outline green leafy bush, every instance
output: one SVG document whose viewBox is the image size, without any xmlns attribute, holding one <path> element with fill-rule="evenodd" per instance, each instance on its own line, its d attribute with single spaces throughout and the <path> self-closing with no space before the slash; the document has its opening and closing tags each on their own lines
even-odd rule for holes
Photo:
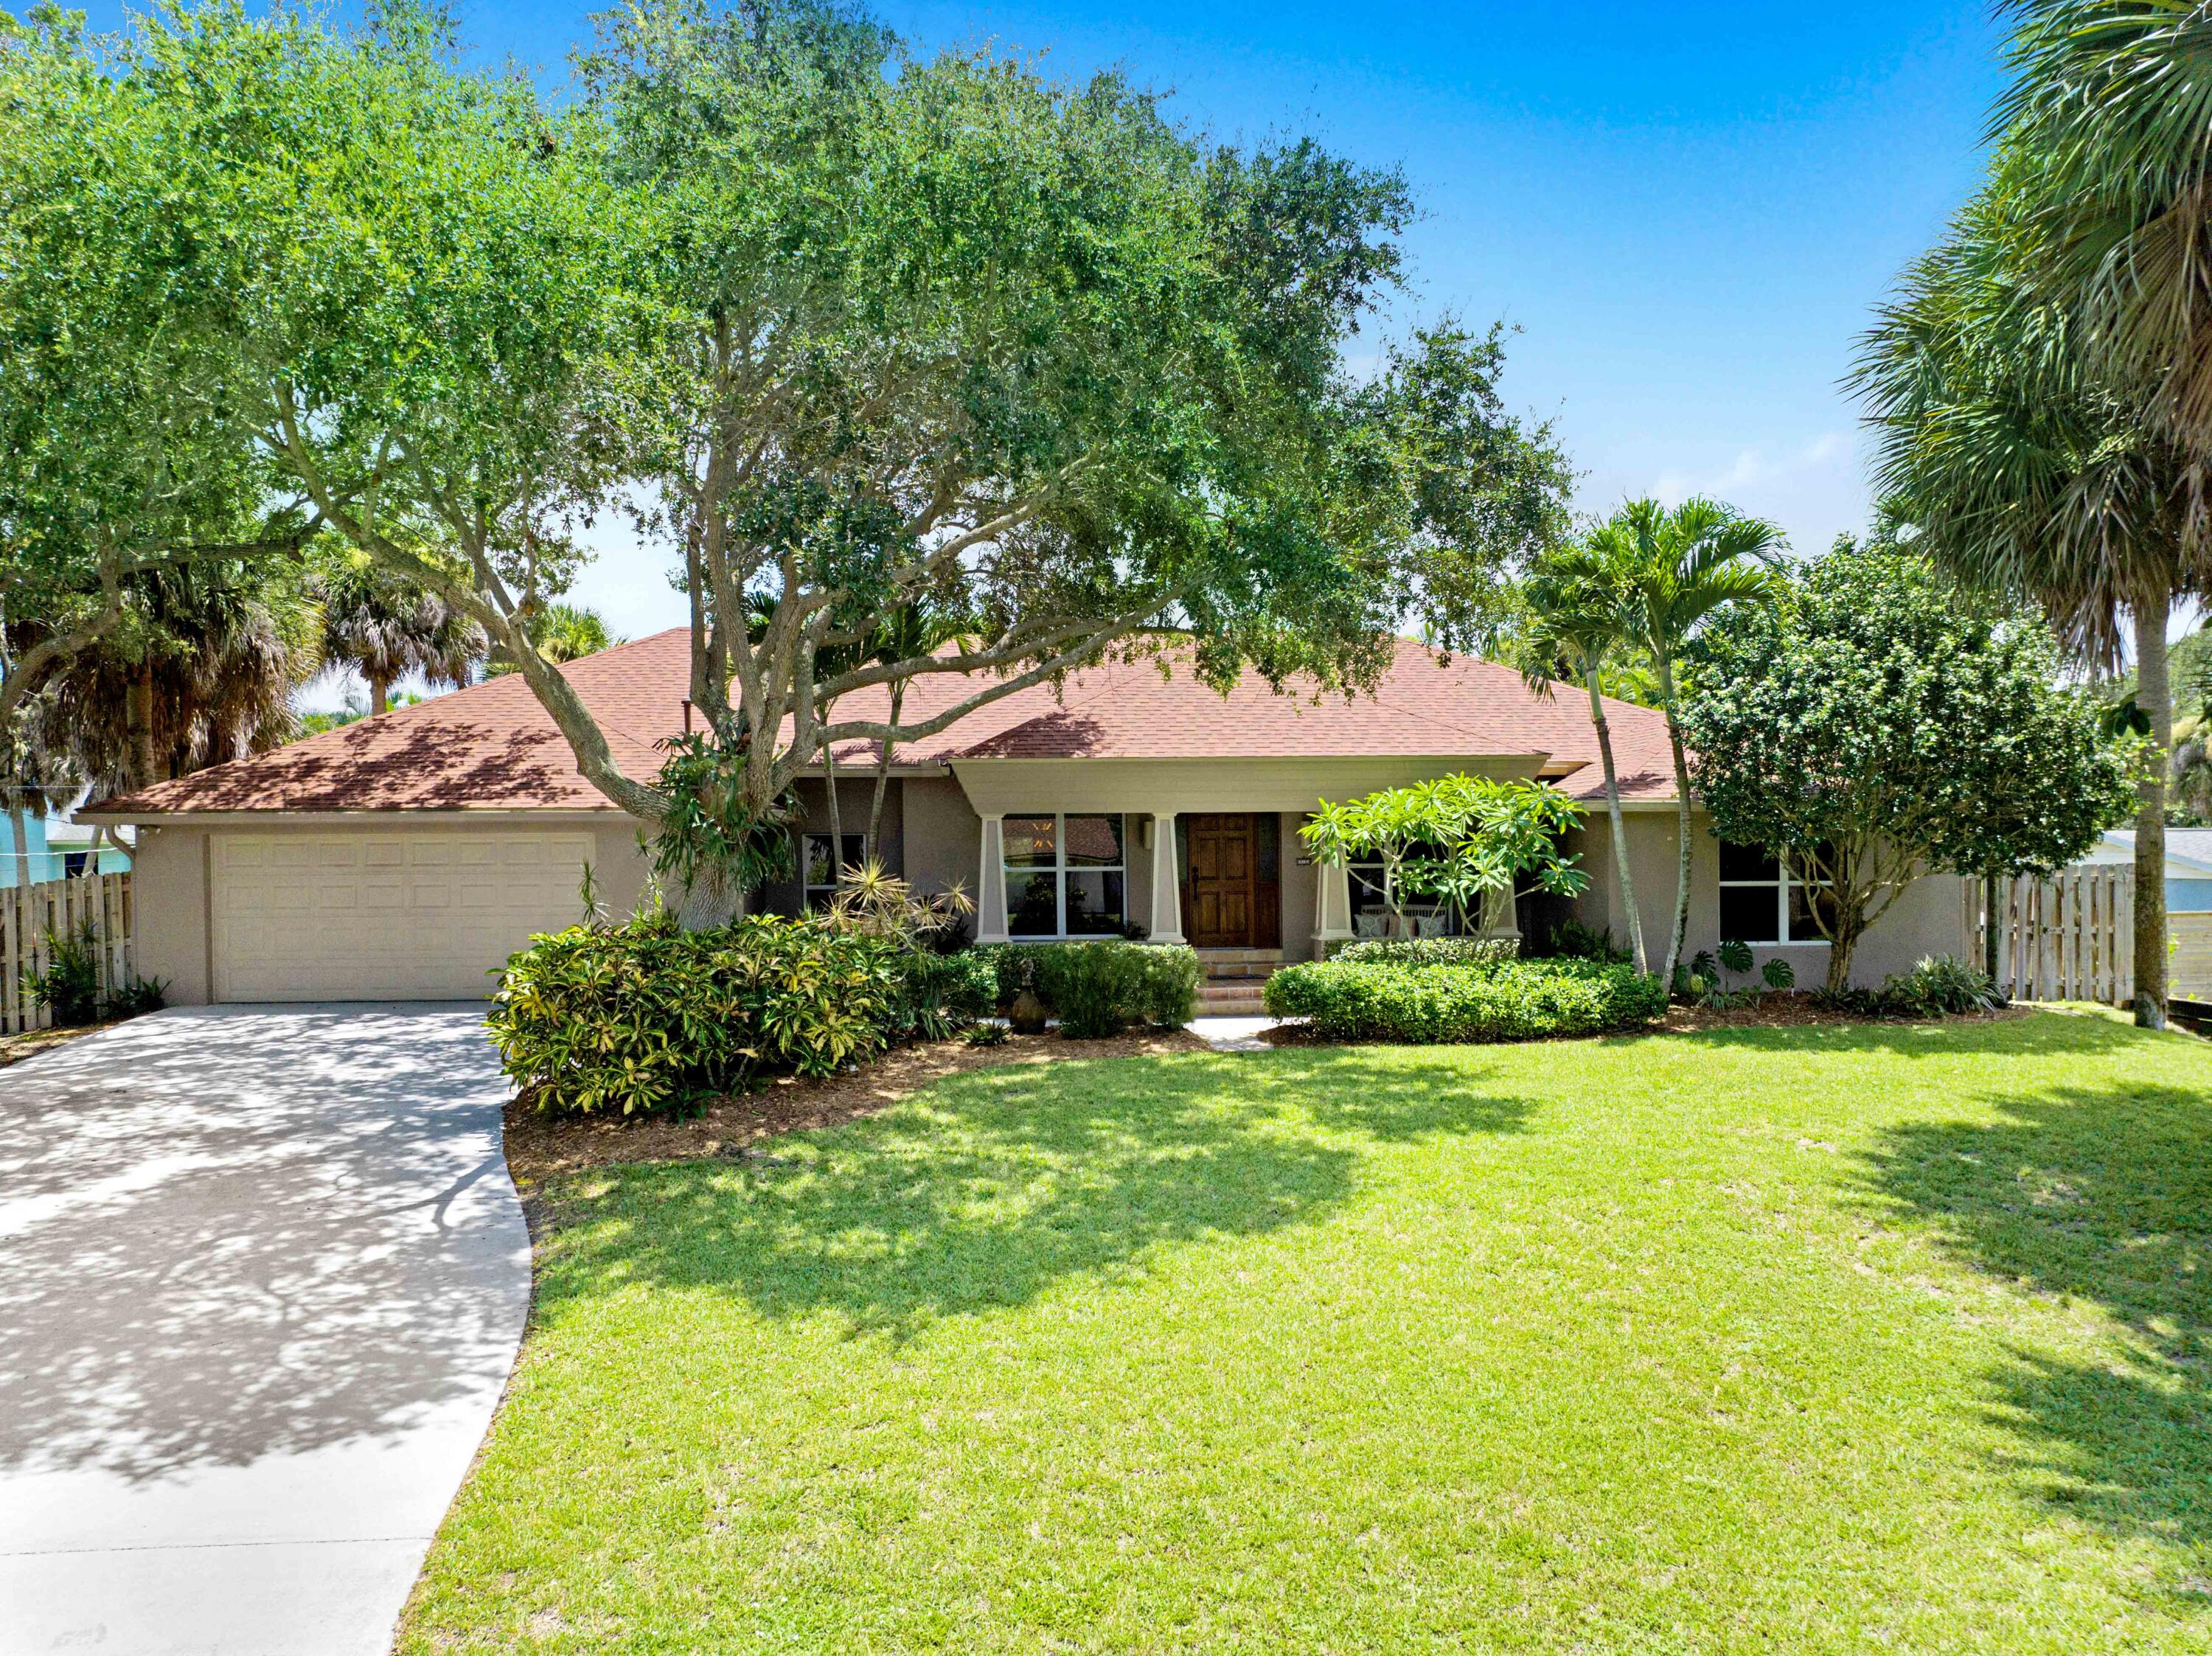
<svg viewBox="0 0 2212 1656">
<path fill-rule="evenodd" d="M 1567 919 L 1554 929 L 1542 950 L 1540 957 L 1586 960 L 1602 963 L 1629 964 L 1632 958 L 1630 949 L 1615 944 L 1608 930 L 1594 928 L 1577 919 Z"/>
<path fill-rule="evenodd" d="M 76 933 L 64 937 L 50 927 L 45 934 L 47 968 L 26 974 L 26 984 L 36 1004 L 47 1008 L 56 1028 L 82 1027 L 103 1017 L 130 1018 L 165 1008 L 167 980 L 131 976 L 103 992 L 100 980 L 100 943 L 88 921 Z"/>
<path fill-rule="evenodd" d="M 1263 992 L 1267 1010 L 1277 1017 L 1307 1019 L 1316 1033 L 1329 1040 L 1449 1043 L 1520 1040 L 1598 1033 L 1645 1023 L 1664 1014 L 1668 998 L 1659 980 L 1618 964 L 1570 960 L 1510 961 L 1492 967 L 1431 967 L 1338 961 L 1293 965 L 1273 975 Z"/>
<path fill-rule="evenodd" d="M 893 959 L 900 992 L 891 1034 L 893 1040 L 945 1040 L 967 1028 L 994 1010 L 998 992 L 997 971 L 991 962 L 971 951 L 944 955 L 925 948 L 902 948 Z"/>
<path fill-rule="evenodd" d="M 1510 938 L 1432 937 L 1366 939 L 1348 944 L 1331 958 L 1337 961 L 1356 963 L 1405 965 L 1413 967 L 1448 966 L 1487 967 L 1513 960 L 1518 952 L 1518 941 Z"/>
<path fill-rule="evenodd" d="M 996 973 L 998 1004 L 1006 1006 L 1024 987 L 1032 988 L 1060 1020 L 1063 1034 L 1073 1039 L 1103 1038 L 1134 1025 L 1179 1028 L 1194 1016 L 1201 969 L 1195 950 L 1185 946 L 1140 944 L 1115 938 L 1084 942 L 996 944 L 976 949 L 974 956 L 990 961 Z"/>
<path fill-rule="evenodd" d="M 1930 1016 L 1990 1011 L 2007 1004 L 1987 974 L 1953 956 L 1923 957 L 1910 973 L 1889 976 L 1880 992 L 1883 1010 L 1899 1016 Z"/>
<path fill-rule="evenodd" d="M 912 1017 L 901 948 L 884 941 L 835 934 L 804 922 L 763 917 L 709 931 L 685 931 L 665 913 L 650 913 L 618 926 L 579 926 L 536 938 L 505 968 L 488 1023 L 508 1075 L 546 1112 L 633 1113 L 678 1107 L 702 1094 L 744 1085 L 763 1072 L 823 1075 L 882 1051 Z"/>
<path fill-rule="evenodd" d="M 35 1004 L 48 1010 L 55 1027 L 79 1027 L 97 1021 L 100 1001 L 98 946 L 92 926 L 88 922 L 80 932 L 64 936 L 48 927 L 44 938 L 47 965 L 26 975 Z"/>
<path fill-rule="evenodd" d="M 826 1075 L 910 1039 L 947 1039 L 992 1009 L 998 980 L 992 963 L 974 954 L 941 955 L 897 938 L 875 937 L 808 921 L 765 916 L 708 931 L 684 931 L 673 917 L 656 909 L 619 925 L 580 925 L 535 939 L 504 968 L 489 1024 L 507 1073 L 541 1109 L 557 1113 L 644 1113 L 678 1107 L 700 1096 L 746 1086 L 764 1074 Z"/>
</svg>

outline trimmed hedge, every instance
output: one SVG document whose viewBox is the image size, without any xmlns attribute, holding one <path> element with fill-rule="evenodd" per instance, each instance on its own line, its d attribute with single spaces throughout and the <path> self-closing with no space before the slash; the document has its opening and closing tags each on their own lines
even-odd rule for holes
<svg viewBox="0 0 2212 1656">
<path fill-rule="evenodd" d="M 1267 1010 L 1277 1017 L 1305 1019 L 1325 1039 L 1432 1044 L 1523 1040 L 1618 1030 L 1651 1022 L 1664 1014 L 1668 1000 L 1661 981 L 1623 966 L 1576 960 L 1540 960 L 1478 966 L 1422 966 L 1339 961 L 1291 966 L 1270 977 L 1263 994 Z"/>
<path fill-rule="evenodd" d="M 1073 1039 L 1103 1039 L 1132 1026 L 1179 1028 L 1194 1016 L 1202 970 L 1195 950 L 1187 946 L 1143 944 L 1116 939 L 1097 941 L 982 945 L 973 951 L 975 957 L 988 961 L 996 974 L 998 1005 L 1008 1006 L 1024 986 L 1031 987 L 1060 1020 L 1063 1034 Z"/>
<path fill-rule="evenodd" d="M 488 1024 L 507 1073 L 541 1110 L 554 1113 L 646 1113 L 683 1107 L 695 1098 L 747 1086 L 764 1074 L 826 1075 L 908 1039 L 950 1035 L 989 1009 L 996 975 L 975 956 L 939 956 L 804 921 L 763 916 L 715 929 L 687 932 L 667 913 L 651 913 L 614 926 L 579 926 L 534 938 L 503 970 Z"/>
<path fill-rule="evenodd" d="M 1516 938 L 1430 937 L 1368 939 L 1346 944 L 1329 958 L 1340 961 L 1370 964 L 1394 964 L 1415 967 L 1450 966 L 1492 967 L 1516 958 L 1519 946 Z"/>
</svg>

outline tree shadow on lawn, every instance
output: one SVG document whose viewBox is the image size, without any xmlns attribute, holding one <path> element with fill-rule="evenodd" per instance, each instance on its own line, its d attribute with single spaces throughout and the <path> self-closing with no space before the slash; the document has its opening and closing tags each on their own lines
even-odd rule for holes
<svg viewBox="0 0 2212 1656">
<path fill-rule="evenodd" d="M 2017 1444 L 2002 1464 L 2027 1473 L 2048 1501 L 2119 1534 L 2149 1536 L 2196 1548 L 2212 1542 L 2212 1089 L 2122 1085 L 2102 1089 L 2059 1089 L 2000 1101 L 2007 1119 L 1996 1123 L 1917 1122 L 1892 1129 L 1869 1157 L 1869 1186 L 1894 1215 L 1923 1222 L 1951 1257 L 2034 1292 L 2092 1301 L 2123 1325 L 2122 1349 L 2105 1362 L 2017 1349 L 1991 1373 L 1992 1417 Z"/>
<path fill-rule="evenodd" d="M 1433 1063 L 1379 1065 L 1347 1052 L 1287 1062 L 1212 1058 L 1131 1059 L 977 1071 L 943 1083 L 893 1110 L 815 1137 L 779 1143 L 783 1165 L 697 1162 L 614 1171 L 605 1193 L 569 1203 L 541 1289 L 541 1310 L 556 1318 L 563 1301 L 596 1298 L 623 1280 L 729 1291 L 776 1319 L 837 1311 L 859 1331 L 909 1337 L 931 1319 L 1024 1305 L 1065 1277 L 1126 1271 L 1164 1245 L 1274 1231 L 1316 1221 L 1352 1192 L 1361 1151 L 1346 1135 L 1386 1142 L 1444 1132 L 1507 1133 L 1522 1131 L 1532 1101 L 1485 1095 L 1463 1065 Z"/>
</svg>

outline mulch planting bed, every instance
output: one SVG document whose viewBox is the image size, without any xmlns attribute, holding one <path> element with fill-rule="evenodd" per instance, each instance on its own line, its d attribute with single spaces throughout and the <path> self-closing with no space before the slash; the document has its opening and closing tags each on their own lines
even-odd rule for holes
<svg viewBox="0 0 2212 1656">
<path fill-rule="evenodd" d="M 105 1028 L 114 1027 L 114 1021 L 89 1025 L 46 1029 L 9 1035 L 0 1035 L 0 1070 L 54 1047 Z"/>
<path fill-rule="evenodd" d="M 901 1048 L 853 1072 L 817 1080 L 781 1077 L 757 1093 L 724 1096 L 688 1119 L 549 1118 L 519 1100 L 507 1106 L 504 1143 L 510 1172 L 525 1195 L 550 1176 L 611 1164 L 744 1156 L 757 1142 L 787 1132 L 825 1127 L 879 1112 L 943 1077 L 1004 1065 L 1209 1052 L 1205 1041 L 1187 1031 L 1135 1033 L 1103 1040 L 1072 1041 L 1057 1035 L 1012 1036 L 997 1046 L 973 1046 L 957 1040 Z"/>
</svg>

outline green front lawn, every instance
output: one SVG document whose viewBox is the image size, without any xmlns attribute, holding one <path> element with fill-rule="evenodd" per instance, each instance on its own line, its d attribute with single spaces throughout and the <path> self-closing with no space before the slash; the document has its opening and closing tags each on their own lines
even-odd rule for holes
<svg viewBox="0 0 2212 1656">
<path fill-rule="evenodd" d="M 1505 1048 L 1316 1050 L 1066 1064 L 959 1077 L 878 1118 L 773 1146 L 790 1165 L 695 1162 L 580 1175 L 562 1187 L 525 1360 L 479 1470 L 444 1527 L 399 1641 L 403 1652 L 1410 1651 L 2212 1651 L 2212 1048 L 2087 1016 L 1990 1024 L 1769 1030 Z"/>
</svg>

